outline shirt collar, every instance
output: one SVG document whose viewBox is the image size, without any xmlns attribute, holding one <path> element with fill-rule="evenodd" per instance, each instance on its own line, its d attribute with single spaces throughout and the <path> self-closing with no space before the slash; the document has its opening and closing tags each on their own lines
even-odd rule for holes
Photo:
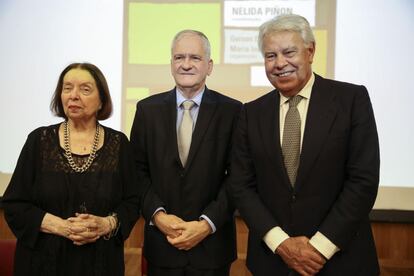
<svg viewBox="0 0 414 276">
<path fill-rule="evenodd" d="M 310 78 L 306 84 L 302 89 L 297 95 L 301 95 L 302 97 L 306 99 L 310 99 L 311 93 L 315 78 L 314 74 L 312 73 Z M 280 105 L 282 105 L 286 103 L 289 99 L 289 97 L 285 97 L 282 93 L 279 92 L 280 96 Z"/>
<path fill-rule="evenodd" d="M 190 99 L 185 98 L 183 95 L 182 91 L 178 88 L 176 88 L 176 98 L 177 108 L 179 108 L 183 102 Z M 201 104 L 202 97 L 205 91 L 205 87 L 203 87 L 203 88 L 200 92 L 196 94 L 196 96 L 191 99 L 196 105 L 196 106 L 200 106 Z"/>
</svg>

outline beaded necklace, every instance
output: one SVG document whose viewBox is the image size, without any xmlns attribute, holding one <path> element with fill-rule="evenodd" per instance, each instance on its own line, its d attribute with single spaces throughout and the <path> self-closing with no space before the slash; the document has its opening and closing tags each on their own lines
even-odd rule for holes
<svg viewBox="0 0 414 276">
<path fill-rule="evenodd" d="M 100 137 L 100 129 L 98 121 L 96 125 L 96 130 L 93 143 L 91 152 L 86 162 L 81 166 L 76 165 L 73 159 L 70 147 L 70 132 L 68 126 L 68 121 L 64 121 L 64 144 L 65 156 L 70 166 L 75 172 L 82 173 L 86 171 L 91 165 L 95 159 Z"/>
</svg>

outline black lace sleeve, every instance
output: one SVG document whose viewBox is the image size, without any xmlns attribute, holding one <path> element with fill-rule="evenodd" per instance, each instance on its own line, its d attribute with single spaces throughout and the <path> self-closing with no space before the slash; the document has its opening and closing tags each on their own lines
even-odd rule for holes
<svg viewBox="0 0 414 276">
<path fill-rule="evenodd" d="M 9 226 L 17 238 L 28 247 L 33 248 L 39 235 L 41 222 L 46 213 L 34 204 L 32 189 L 38 173 L 38 164 L 40 163 L 39 146 L 39 135 L 41 128 L 32 132 L 28 137 L 21 152 L 14 172 L 10 182 L 3 196 L 3 204 L 6 220 Z"/>
<path fill-rule="evenodd" d="M 131 231 L 140 215 L 140 204 L 142 196 L 144 192 L 138 180 L 133 161 L 131 148 L 127 138 L 123 133 L 118 133 L 120 139 L 118 170 L 121 181 L 122 189 L 122 202 L 113 210 L 117 213 L 120 224 L 120 230 L 117 235 L 123 240 L 127 239 Z"/>
</svg>

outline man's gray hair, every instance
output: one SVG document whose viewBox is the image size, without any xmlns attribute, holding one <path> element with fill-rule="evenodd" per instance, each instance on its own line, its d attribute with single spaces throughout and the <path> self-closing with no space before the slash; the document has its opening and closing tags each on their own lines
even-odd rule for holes
<svg viewBox="0 0 414 276">
<path fill-rule="evenodd" d="M 299 15 L 293 14 L 287 14 L 278 16 L 262 24 L 259 28 L 258 43 L 259 49 L 264 55 L 263 48 L 263 41 L 265 36 L 277 33 L 286 31 L 291 32 L 296 32 L 300 34 L 303 40 L 306 47 L 309 47 L 311 43 L 315 43 L 315 39 L 312 30 L 308 21 L 303 17 Z"/>
<path fill-rule="evenodd" d="M 191 34 L 199 36 L 202 40 L 206 57 L 207 57 L 207 60 L 210 60 L 211 52 L 211 47 L 208 39 L 205 34 L 199 31 L 188 29 L 187 29 L 179 32 L 175 35 L 172 41 L 171 48 L 171 53 L 172 53 L 175 43 L 183 36 L 188 35 L 186 34 Z"/>
</svg>

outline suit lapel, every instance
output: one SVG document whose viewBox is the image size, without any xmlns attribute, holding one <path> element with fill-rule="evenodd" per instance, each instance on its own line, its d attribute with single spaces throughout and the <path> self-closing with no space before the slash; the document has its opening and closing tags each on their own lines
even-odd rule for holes
<svg viewBox="0 0 414 276">
<path fill-rule="evenodd" d="M 179 157 L 177 139 L 176 122 L 177 114 L 176 93 L 176 89 L 172 89 L 166 96 L 163 101 L 167 104 L 163 105 L 163 109 L 162 113 L 164 125 L 164 129 L 166 129 L 166 137 L 168 137 L 169 143 L 171 143 L 169 148 L 173 149 L 173 155 L 177 162 L 181 165 L 181 161 Z"/>
<path fill-rule="evenodd" d="M 301 185 L 305 182 L 322 148 L 325 143 L 331 127 L 335 119 L 337 110 L 335 108 L 333 96 L 326 82 L 319 76 L 315 74 L 315 82 L 312 89 L 311 97 L 308 109 L 304 134 L 303 138 L 301 156 L 295 189 L 299 189 Z"/>
<path fill-rule="evenodd" d="M 271 164 L 275 164 L 275 169 L 278 175 L 280 175 L 284 179 L 285 187 L 289 189 L 293 189 L 290 184 L 288 178 L 284 165 L 282 152 L 280 144 L 280 114 L 279 110 L 280 96 L 278 91 L 275 90 L 270 93 L 269 98 L 264 103 L 261 113 L 258 117 L 259 119 L 260 131 L 264 146 L 270 160 Z"/>
<path fill-rule="evenodd" d="M 186 168 L 190 166 L 198 150 L 215 112 L 217 107 L 217 96 L 214 94 L 206 87 L 204 92 L 199 111 L 196 123 L 193 134 L 188 158 Z"/>
</svg>

